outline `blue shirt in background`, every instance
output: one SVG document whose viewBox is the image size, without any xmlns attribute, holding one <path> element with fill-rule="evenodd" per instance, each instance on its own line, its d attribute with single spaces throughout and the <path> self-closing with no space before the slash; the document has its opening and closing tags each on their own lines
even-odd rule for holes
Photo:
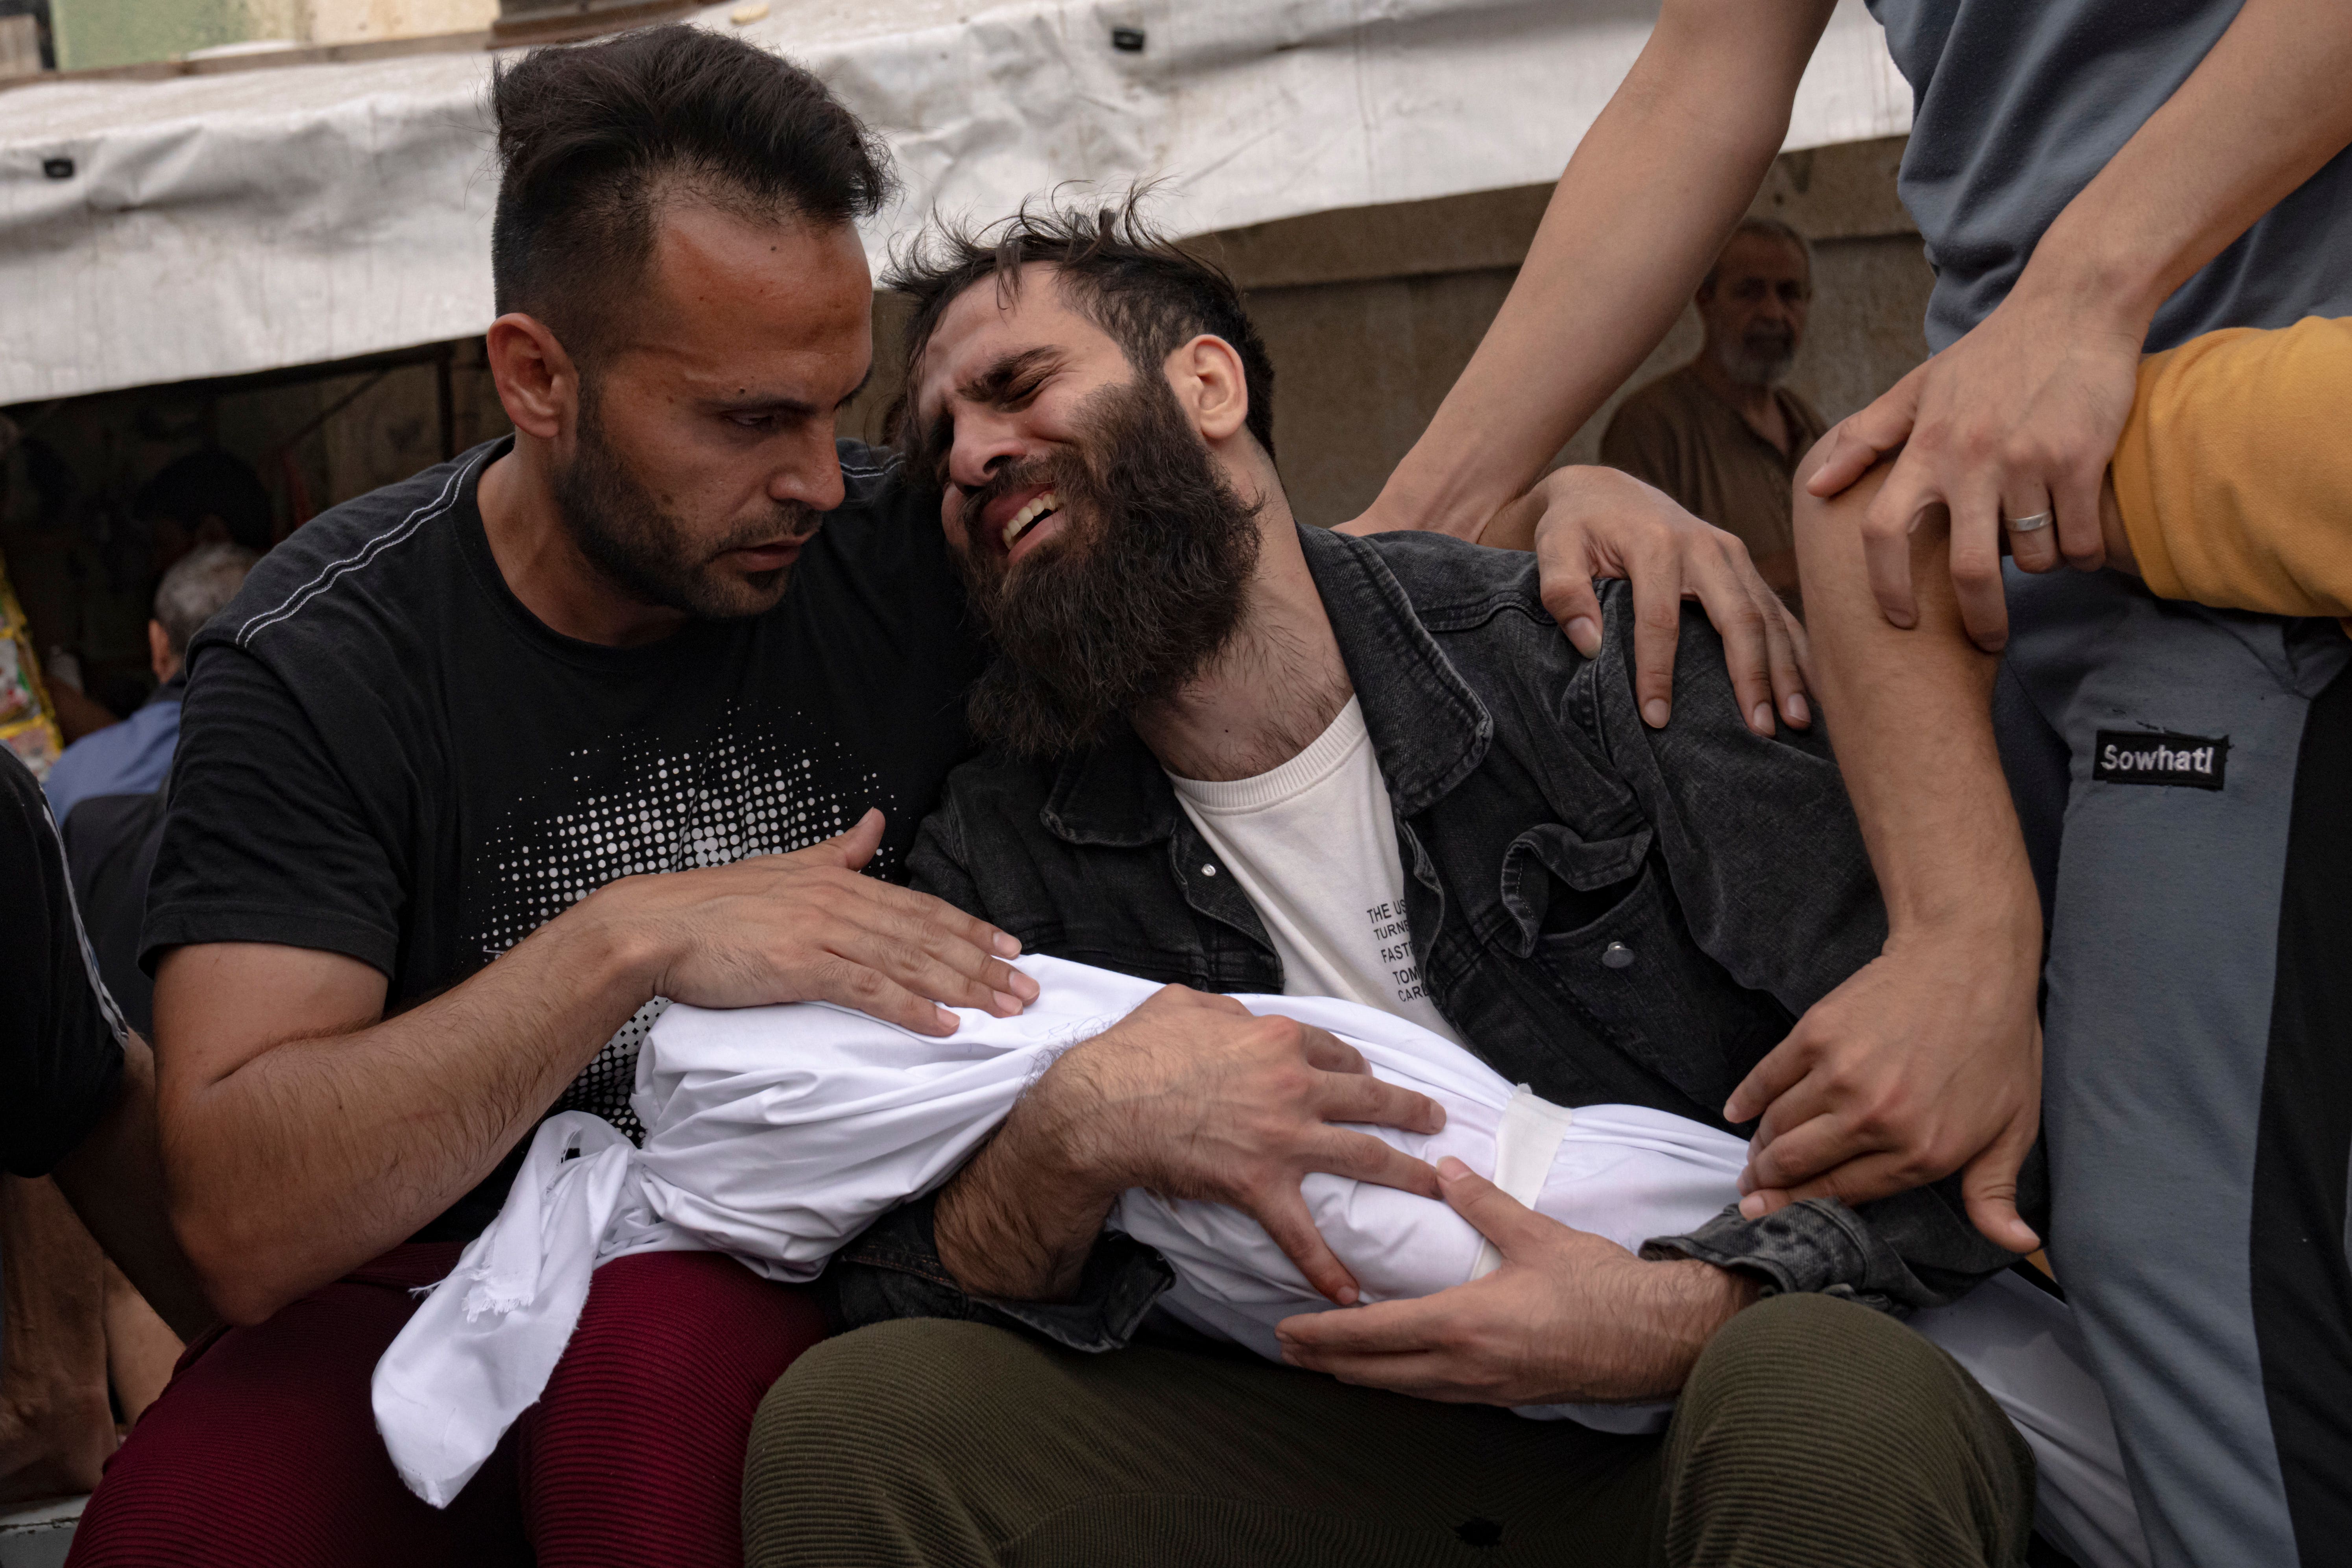
<svg viewBox="0 0 2352 1568">
<path fill-rule="evenodd" d="M 44 785 L 54 820 L 62 826 L 75 805 L 87 798 L 119 794 L 149 794 L 163 788 L 178 738 L 184 676 L 175 676 L 127 721 L 93 732 L 67 747 L 51 770 Z"/>
</svg>

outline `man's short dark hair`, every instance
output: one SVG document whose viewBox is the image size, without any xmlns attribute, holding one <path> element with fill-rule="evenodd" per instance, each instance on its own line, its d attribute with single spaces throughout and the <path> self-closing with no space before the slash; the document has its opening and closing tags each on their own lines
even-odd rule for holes
<svg viewBox="0 0 2352 1568">
<path fill-rule="evenodd" d="M 592 349 L 609 310 L 629 295 L 653 258 L 661 200 L 677 190 L 751 221 L 839 225 L 877 214 L 894 190 L 888 157 L 880 141 L 811 73 L 738 38 L 674 23 L 595 43 L 535 48 L 515 65 L 494 68 L 491 97 L 502 174 L 491 237 L 496 310 L 529 312 L 549 325 L 575 357 Z"/>
<path fill-rule="evenodd" d="M 980 229 L 937 219 L 916 241 L 893 256 L 883 284 L 910 299 L 915 308 L 906 333 L 905 360 L 909 388 L 923 352 L 949 303 L 971 288 L 992 278 L 1007 298 L 1017 293 L 1024 266 L 1047 263 L 1055 268 L 1071 305 L 1113 337 L 1139 374 L 1160 374 L 1168 354 L 1198 334 L 1214 335 L 1229 344 L 1243 362 L 1248 401 L 1247 429 L 1270 457 L 1274 453 L 1272 362 L 1244 306 L 1241 291 L 1222 267 L 1163 237 L 1140 216 L 1139 207 L 1147 192 L 1139 186 L 1116 205 L 1087 208 L 1053 200 L 1024 204 L 1013 216 Z"/>
<path fill-rule="evenodd" d="M 193 531 L 208 517 L 218 518 L 232 542 L 256 552 L 267 552 L 273 542 L 274 510 L 269 495 L 252 468 L 227 451 L 210 449 L 184 456 L 166 465 L 141 487 L 132 499 L 132 514 L 140 520 L 167 519 Z"/>
</svg>

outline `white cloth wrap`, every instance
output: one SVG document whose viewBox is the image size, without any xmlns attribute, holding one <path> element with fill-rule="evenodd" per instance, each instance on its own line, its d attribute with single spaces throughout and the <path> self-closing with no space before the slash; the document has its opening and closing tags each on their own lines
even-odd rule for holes
<svg viewBox="0 0 2352 1568">
<path fill-rule="evenodd" d="M 541 1126 L 506 1205 L 387 1349 L 373 1375 L 373 1410 L 396 1468 L 417 1496 L 446 1507 L 543 1388 L 575 1325 L 595 1267 L 640 1251 L 721 1250 L 768 1279 L 801 1282 L 887 1210 L 946 1181 L 1061 1051 L 1106 1029 L 1159 989 L 1149 982 L 1046 957 L 1019 960 L 1043 994 L 1012 1020 L 961 1009 L 955 1036 L 927 1037 L 824 1003 L 721 1011 L 670 1006 L 643 1043 L 632 1105 L 647 1131 L 640 1149 L 596 1117 L 563 1112 Z M 1738 1138 L 1665 1112 L 1626 1105 L 1556 1108 L 1508 1082 L 1453 1042 L 1378 1010 L 1335 999 L 1260 995 L 1236 1001 L 1325 1028 L 1361 1050 L 1375 1076 L 1426 1093 L 1447 1110 L 1445 1129 L 1428 1137 L 1374 1126 L 1364 1130 L 1430 1163 L 1450 1153 L 1549 1216 L 1636 1249 L 1648 1238 L 1693 1230 L 1734 1201 L 1746 1146 Z M 1109 1223 L 1161 1251 L 1178 1276 L 1161 1304 L 1190 1324 L 1278 1359 L 1274 1325 L 1297 1312 L 1331 1310 L 1254 1219 L 1221 1205 L 1160 1199 L 1139 1189 L 1122 1194 Z M 1499 1262 L 1486 1240 L 1443 1202 L 1318 1173 L 1301 1186 L 1313 1220 L 1370 1301 L 1418 1297 L 1468 1281 Z M 1521 1413 L 1623 1432 L 1656 1429 L 1672 1405 L 1526 1407 Z M 2097 1436 L 2114 1452 L 2101 1405 Z"/>
</svg>

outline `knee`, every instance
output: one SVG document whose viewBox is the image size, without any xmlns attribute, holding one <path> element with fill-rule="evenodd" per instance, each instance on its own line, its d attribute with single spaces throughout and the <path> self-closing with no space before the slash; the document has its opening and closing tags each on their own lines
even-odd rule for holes
<svg viewBox="0 0 2352 1568">
<path fill-rule="evenodd" d="M 919 1467 L 938 1444 L 955 1441 L 954 1427 L 978 1413 L 1003 1409 L 1027 1346 L 1009 1331 L 974 1323 L 932 1320 L 910 1320 L 877 1324 L 828 1340 L 803 1355 L 776 1382 L 760 1405 L 751 1439 L 753 1472 L 769 1463 L 780 1473 L 804 1475 L 852 1449 L 869 1450 L 856 1460 L 901 1468 Z"/>
<path fill-rule="evenodd" d="M 1737 1316 L 1712 1341 L 1684 1391 L 1666 1444 L 1675 1533 L 1695 1539 L 1719 1529 L 1820 1531 L 1837 1520 L 1864 1561 L 2007 1562 L 2021 1552 L 2031 1521 L 2033 1471 L 2030 1449 L 1992 1401 L 1948 1355 L 1899 1321 L 1851 1302 L 1816 1294 L 1768 1299 Z"/>
<path fill-rule="evenodd" d="M 1679 1406 L 1681 1415 L 1706 1431 L 1734 1435 L 1744 1450 L 1811 1444 L 1823 1422 L 1862 1436 L 1877 1424 L 1904 1426 L 1964 1394 L 1965 1374 L 1935 1346 L 1892 1318 L 1846 1300 L 1813 1294 L 1774 1296 L 1737 1315 L 1716 1335 L 1692 1373 Z"/>
<path fill-rule="evenodd" d="M 826 1332 L 821 1310 L 809 1291 L 761 1279 L 730 1258 L 714 1253 L 659 1253 L 615 1260 L 598 1270 L 574 1333 L 549 1383 L 545 1397 L 552 1406 L 657 1410 L 677 1402 L 680 1390 L 696 1391 L 747 1414 L 782 1371 Z"/>
<path fill-rule="evenodd" d="M 805 1354 L 773 1384 L 755 1416 L 745 1458 L 741 1508 L 746 1560 L 751 1564 L 913 1562 L 906 1542 L 961 1543 L 949 1560 L 979 1560 L 962 1549 L 990 1536 L 978 1516 L 985 1510 L 970 1493 L 971 1456 L 985 1469 L 992 1458 L 1019 1453 L 1019 1441 L 1000 1429 L 1019 1405 L 1034 1350 L 1007 1331 L 959 1321 L 911 1320 L 874 1325 L 828 1341 Z"/>
</svg>

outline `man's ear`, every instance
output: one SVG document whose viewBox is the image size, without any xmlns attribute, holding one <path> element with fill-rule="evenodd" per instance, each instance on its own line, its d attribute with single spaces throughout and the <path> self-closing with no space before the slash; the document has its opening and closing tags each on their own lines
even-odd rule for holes
<svg viewBox="0 0 2352 1568">
<path fill-rule="evenodd" d="M 148 639 L 151 657 L 151 668 L 159 682 L 168 681 L 180 667 L 181 658 L 171 650 L 168 634 L 161 622 L 151 618 L 148 624 Z"/>
<path fill-rule="evenodd" d="M 542 322 L 526 313 L 513 312 L 497 318 L 486 333 L 487 355 L 503 407 L 516 428 L 543 441 L 556 439 L 569 425 L 578 407 L 579 384 L 576 365 L 555 336 Z"/>
<path fill-rule="evenodd" d="M 1204 439 L 1213 445 L 1225 440 L 1245 426 L 1249 412 L 1249 397 L 1244 369 L 1236 351 L 1222 338 L 1204 333 L 1174 350 L 1164 364 L 1176 400 Z"/>
</svg>

